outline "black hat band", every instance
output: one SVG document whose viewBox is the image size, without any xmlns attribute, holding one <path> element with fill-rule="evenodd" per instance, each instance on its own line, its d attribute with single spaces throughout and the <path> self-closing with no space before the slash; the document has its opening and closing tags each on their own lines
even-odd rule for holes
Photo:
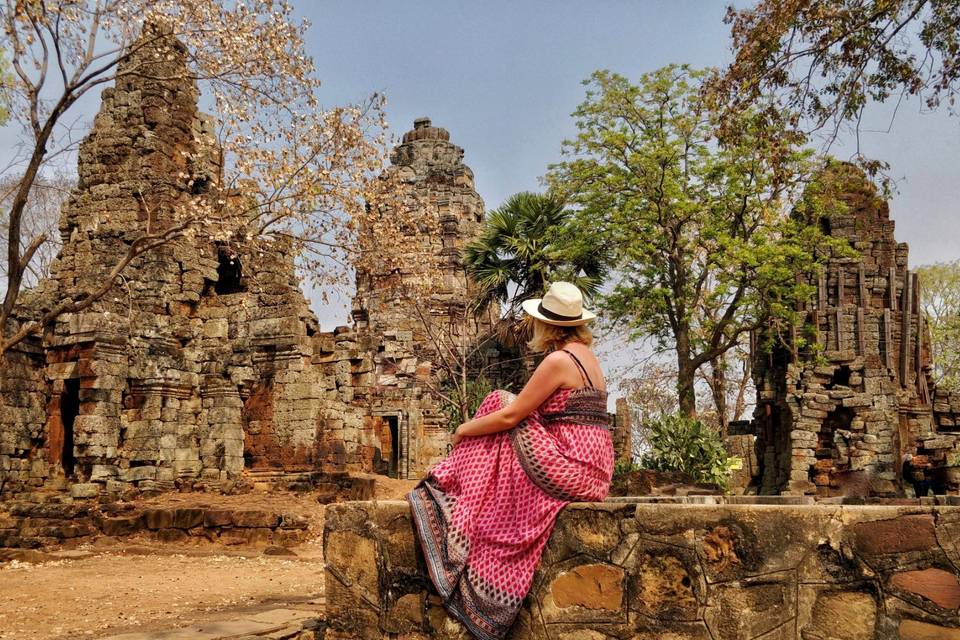
<svg viewBox="0 0 960 640">
<path fill-rule="evenodd" d="M 570 321 L 582 319 L 582 314 L 575 316 L 569 316 L 558 314 L 547 309 L 543 306 L 542 301 L 538 305 L 538 311 L 544 316 L 549 319 L 557 321 Z"/>
</svg>

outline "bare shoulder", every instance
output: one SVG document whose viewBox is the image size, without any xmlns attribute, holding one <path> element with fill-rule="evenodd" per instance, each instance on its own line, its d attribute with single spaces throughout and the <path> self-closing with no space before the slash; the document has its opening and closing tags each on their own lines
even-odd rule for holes
<svg viewBox="0 0 960 640">
<path fill-rule="evenodd" d="M 563 363 L 568 357 L 560 351 L 553 351 L 545 356 L 537 367 L 538 370 L 549 371 L 556 371 L 564 366 Z"/>
<path fill-rule="evenodd" d="M 550 353 L 544 357 L 542 363 L 546 363 L 555 364 L 566 361 L 569 357 L 559 350 L 555 350 Z"/>
</svg>

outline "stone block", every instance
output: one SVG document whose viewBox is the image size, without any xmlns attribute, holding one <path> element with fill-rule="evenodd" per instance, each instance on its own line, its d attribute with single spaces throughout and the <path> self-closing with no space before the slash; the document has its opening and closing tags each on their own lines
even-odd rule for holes
<svg viewBox="0 0 960 640">
<path fill-rule="evenodd" d="M 222 527 L 231 525 L 233 512 L 226 509 L 207 509 L 204 511 L 203 522 L 205 527 Z"/>
<path fill-rule="evenodd" d="M 114 465 L 107 465 L 95 464 L 91 466 L 90 477 L 91 481 L 102 481 L 111 478 L 116 478 L 119 472 L 117 467 Z"/>
<path fill-rule="evenodd" d="M 156 479 L 156 466 L 150 465 L 143 465 L 119 470 L 119 479 L 126 482 L 136 482 L 146 480 L 152 480 Z"/>
<path fill-rule="evenodd" d="M 620 611 L 624 605 L 624 572 L 620 567 L 604 564 L 589 564 L 578 566 L 568 571 L 561 572 L 551 583 L 549 589 L 554 605 L 560 609 L 572 607 L 595 610 Z"/>
<path fill-rule="evenodd" d="M 220 318 L 206 320 L 203 325 L 203 335 L 208 338 L 217 338 L 224 339 L 228 337 L 229 333 L 229 324 L 228 319 Z"/>
<path fill-rule="evenodd" d="M 143 513 L 144 524 L 148 529 L 155 530 L 159 529 L 170 528 L 174 526 L 174 511 L 170 509 L 146 509 Z"/>
<path fill-rule="evenodd" d="M 136 515 L 102 518 L 100 524 L 100 528 L 104 535 L 113 536 L 123 536 L 132 534 L 142 530 L 144 525 L 142 518 L 140 514 Z"/>
<path fill-rule="evenodd" d="M 261 527 L 274 528 L 278 526 L 280 522 L 280 518 L 279 514 L 265 511 L 253 510 L 239 510 L 232 513 L 231 520 L 232 524 L 237 527 Z"/>
<path fill-rule="evenodd" d="M 921 570 L 900 571 L 890 578 L 890 586 L 899 591 L 918 595 L 944 609 L 951 610 L 960 610 L 960 582 L 953 572 L 932 567 Z"/>
<path fill-rule="evenodd" d="M 900 622 L 898 629 L 899 635 L 899 640 L 960 640 L 960 628 L 956 627 L 948 627 L 915 620 L 904 620 Z"/>
<path fill-rule="evenodd" d="M 877 555 L 929 550 L 937 545 L 933 516 L 927 514 L 905 515 L 901 517 L 858 523 L 853 526 L 854 539 L 857 549 L 868 555 Z"/>
<path fill-rule="evenodd" d="M 202 525 L 204 521 L 204 510 L 200 508 L 178 508 L 173 513 L 172 526 L 178 529 L 190 529 Z"/>
<path fill-rule="evenodd" d="M 77 483 L 70 486 L 70 495 L 74 498 L 86 498 L 98 496 L 102 488 L 100 484 L 94 483 Z"/>
</svg>

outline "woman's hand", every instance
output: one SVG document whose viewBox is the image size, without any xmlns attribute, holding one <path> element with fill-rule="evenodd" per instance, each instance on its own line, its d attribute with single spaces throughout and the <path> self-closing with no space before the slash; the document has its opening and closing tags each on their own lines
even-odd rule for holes
<svg viewBox="0 0 960 640">
<path fill-rule="evenodd" d="M 463 440 L 464 436 L 461 429 L 463 425 L 461 424 L 454 432 L 452 438 L 452 446 L 455 447 Z"/>
</svg>

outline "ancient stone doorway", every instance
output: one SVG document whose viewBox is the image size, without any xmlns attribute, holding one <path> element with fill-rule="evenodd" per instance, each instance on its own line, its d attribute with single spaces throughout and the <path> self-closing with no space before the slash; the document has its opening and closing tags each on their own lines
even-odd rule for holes
<svg viewBox="0 0 960 640">
<path fill-rule="evenodd" d="M 406 449 L 401 442 L 400 414 L 383 414 L 372 417 L 375 432 L 378 439 L 378 447 L 373 464 L 375 472 L 393 478 L 400 478 L 402 474 L 401 463 Z"/>
<path fill-rule="evenodd" d="M 790 478 L 790 466 L 792 450 L 791 433 L 792 416 L 788 407 L 777 404 L 764 404 L 763 409 L 764 414 L 761 420 L 762 429 L 755 443 L 760 470 L 760 495 L 775 495 L 787 488 Z"/>
<path fill-rule="evenodd" d="M 75 465 L 74 448 L 74 427 L 75 419 L 79 415 L 80 403 L 79 399 L 80 381 L 77 377 L 64 380 L 64 388 L 60 400 L 60 411 L 63 434 L 60 456 L 61 463 L 65 476 L 71 476 L 74 472 Z"/>
<path fill-rule="evenodd" d="M 394 415 L 392 416 L 384 416 L 388 429 L 391 446 L 389 462 L 389 470 L 388 475 L 392 478 L 397 478 L 399 469 L 400 453 L 399 426 L 398 416 Z"/>
</svg>

